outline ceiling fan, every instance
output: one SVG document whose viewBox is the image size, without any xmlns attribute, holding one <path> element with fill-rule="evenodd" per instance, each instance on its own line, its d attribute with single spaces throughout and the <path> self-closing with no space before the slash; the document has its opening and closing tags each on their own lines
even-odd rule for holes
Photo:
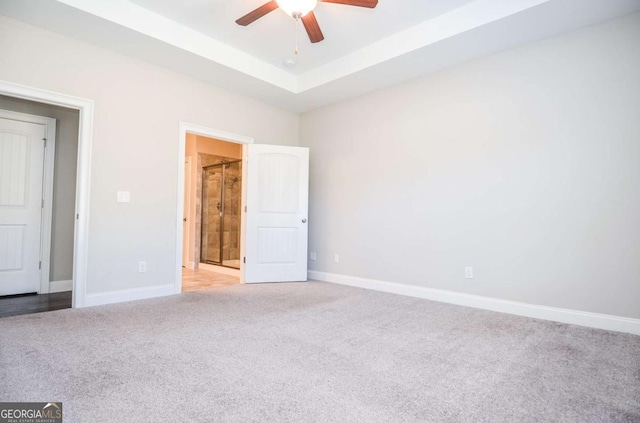
<svg viewBox="0 0 640 423">
<path fill-rule="evenodd" d="M 318 1 L 329 3 L 334 3 L 346 5 L 370 8 L 375 8 L 379 0 L 272 0 L 235 21 L 239 25 L 246 26 L 274 10 L 278 8 L 282 9 L 286 14 L 292 17 L 297 21 L 301 20 L 312 43 L 316 43 L 322 41 L 324 37 L 313 11 L 317 5 Z"/>
</svg>

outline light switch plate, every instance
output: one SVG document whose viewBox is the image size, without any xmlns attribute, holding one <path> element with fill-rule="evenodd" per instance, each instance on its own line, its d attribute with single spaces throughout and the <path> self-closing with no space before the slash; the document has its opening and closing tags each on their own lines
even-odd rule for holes
<svg viewBox="0 0 640 423">
<path fill-rule="evenodd" d="M 465 266 L 465 278 L 469 279 L 473 279 L 474 276 L 473 271 L 473 267 L 471 266 Z"/>
<path fill-rule="evenodd" d="M 117 202 L 128 203 L 130 202 L 130 192 L 126 191 L 118 191 L 117 194 Z"/>
</svg>

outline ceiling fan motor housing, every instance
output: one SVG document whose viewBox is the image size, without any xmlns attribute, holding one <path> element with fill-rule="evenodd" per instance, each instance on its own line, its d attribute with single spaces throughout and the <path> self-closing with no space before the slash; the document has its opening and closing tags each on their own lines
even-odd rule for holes
<svg viewBox="0 0 640 423">
<path fill-rule="evenodd" d="M 317 5 L 317 0 L 276 0 L 278 7 L 282 10 L 288 15 L 295 19 L 299 19 L 303 17 L 315 9 Z"/>
</svg>

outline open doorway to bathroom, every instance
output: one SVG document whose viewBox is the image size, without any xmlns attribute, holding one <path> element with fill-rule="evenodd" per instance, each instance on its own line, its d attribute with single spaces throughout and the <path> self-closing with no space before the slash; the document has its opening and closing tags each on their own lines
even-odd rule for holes
<svg viewBox="0 0 640 423">
<path fill-rule="evenodd" d="M 183 239 L 183 265 L 182 292 L 212 289 L 240 283 L 242 187 L 242 145 L 193 134 L 187 132 L 185 147 L 185 165 Z"/>
</svg>

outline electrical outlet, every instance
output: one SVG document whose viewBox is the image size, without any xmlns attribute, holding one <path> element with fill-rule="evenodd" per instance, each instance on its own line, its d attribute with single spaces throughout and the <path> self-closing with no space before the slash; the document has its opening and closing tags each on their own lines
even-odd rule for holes
<svg viewBox="0 0 640 423">
<path fill-rule="evenodd" d="M 340 257 L 337 253 L 336 255 L 335 253 L 334 258 L 335 263 L 339 263 L 340 261 Z"/>
<path fill-rule="evenodd" d="M 118 191 L 117 194 L 117 202 L 128 203 L 130 202 L 130 192 L 126 191 Z"/>
<path fill-rule="evenodd" d="M 317 256 L 316 252 L 311 252 L 309 253 L 310 259 L 310 261 L 315 261 L 317 260 Z"/>
<path fill-rule="evenodd" d="M 473 279 L 473 267 L 471 266 L 465 266 L 465 278 L 469 279 Z"/>
<path fill-rule="evenodd" d="M 145 261 L 140 261 L 139 264 L 138 269 L 140 273 L 148 272 L 147 271 L 147 262 Z"/>
</svg>

